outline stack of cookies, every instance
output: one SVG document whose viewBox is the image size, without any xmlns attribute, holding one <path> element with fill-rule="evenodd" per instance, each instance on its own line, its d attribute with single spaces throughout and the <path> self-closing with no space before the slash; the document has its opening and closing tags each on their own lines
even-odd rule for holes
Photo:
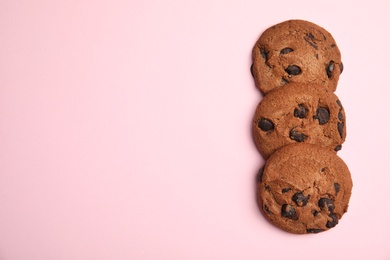
<svg viewBox="0 0 390 260">
<path fill-rule="evenodd" d="M 347 166 L 337 154 L 346 138 L 346 118 L 344 108 L 335 93 L 339 77 L 343 70 L 340 52 L 332 35 L 323 28 L 311 22 L 300 20 L 290 20 L 275 25 L 264 31 L 253 48 L 253 62 L 251 70 L 257 87 L 265 96 L 256 108 L 253 124 L 253 133 L 256 146 L 266 160 L 266 164 L 259 172 L 257 188 L 259 205 L 265 217 L 276 226 L 286 231 L 297 234 L 316 233 L 335 227 L 347 210 L 352 188 L 352 179 Z"/>
</svg>

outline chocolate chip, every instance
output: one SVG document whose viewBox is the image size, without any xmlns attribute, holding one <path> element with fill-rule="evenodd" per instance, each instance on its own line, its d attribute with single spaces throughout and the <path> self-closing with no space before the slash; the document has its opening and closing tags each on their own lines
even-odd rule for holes
<svg viewBox="0 0 390 260">
<path fill-rule="evenodd" d="M 319 233 L 325 230 L 321 229 L 307 229 L 307 231 L 306 229 L 307 233 Z"/>
<path fill-rule="evenodd" d="M 318 61 L 319 58 L 318 53 L 316 53 L 315 56 Z"/>
<path fill-rule="evenodd" d="M 315 218 L 319 213 L 318 211 L 314 210 L 312 210 L 312 213 Z"/>
<path fill-rule="evenodd" d="M 269 210 L 269 209 L 264 203 L 263 207 L 264 211 L 270 215 L 274 213 L 273 212 Z"/>
<path fill-rule="evenodd" d="M 329 121 L 330 113 L 328 109 L 329 108 L 322 107 L 318 107 L 316 111 L 316 115 L 312 117 L 314 118 L 312 119 L 318 119 L 320 125 L 324 125 L 325 124 Z"/>
<path fill-rule="evenodd" d="M 330 47 L 333 48 L 337 45 L 335 44 L 331 44 Z"/>
<path fill-rule="evenodd" d="M 322 209 L 326 209 L 330 212 L 333 213 L 334 208 L 334 204 L 332 200 L 327 198 L 320 198 L 318 202 L 318 206 Z"/>
<path fill-rule="evenodd" d="M 294 110 L 294 117 L 303 118 L 307 117 L 306 116 L 306 108 L 301 104 L 299 104 L 297 109 L 296 107 Z"/>
<path fill-rule="evenodd" d="M 250 65 L 250 71 L 253 78 L 254 76 L 253 68 L 254 64 L 252 63 L 251 67 Z"/>
<path fill-rule="evenodd" d="M 337 100 L 336 102 L 338 106 L 342 109 L 343 108 L 342 104 L 340 100 Z"/>
<path fill-rule="evenodd" d="M 299 66 L 295 65 L 290 65 L 284 70 L 290 75 L 288 76 L 295 75 L 299 75 L 301 72 L 301 70 Z"/>
<path fill-rule="evenodd" d="M 282 193 L 285 193 L 291 190 L 291 188 L 283 188 L 282 191 Z"/>
<path fill-rule="evenodd" d="M 262 130 L 265 131 L 269 131 L 274 129 L 274 125 L 272 121 L 268 119 L 264 118 L 261 118 L 258 123 L 258 127 Z"/>
<path fill-rule="evenodd" d="M 290 139 L 291 139 L 298 142 L 302 142 L 308 137 L 305 134 L 297 132 L 295 129 L 292 129 L 290 132 Z"/>
<path fill-rule="evenodd" d="M 326 71 L 328 78 L 331 78 L 333 74 L 334 68 L 334 62 L 332 59 L 326 67 Z"/>
<path fill-rule="evenodd" d="M 339 122 L 337 125 L 338 131 L 340 135 L 341 138 L 343 138 L 343 132 L 344 126 L 344 122 Z"/>
<path fill-rule="evenodd" d="M 263 166 L 259 171 L 257 175 L 257 181 L 260 182 L 262 181 L 262 179 L 264 171 L 265 166 Z"/>
<path fill-rule="evenodd" d="M 334 188 L 337 196 L 338 191 L 339 193 L 340 188 L 340 184 L 338 183 L 334 183 Z"/>
<path fill-rule="evenodd" d="M 281 84 L 284 85 L 290 82 L 284 78 L 281 79 Z"/>
<path fill-rule="evenodd" d="M 342 145 L 338 145 L 334 148 L 334 152 L 335 150 L 336 152 L 342 149 Z"/>
<path fill-rule="evenodd" d="M 269 51 L 266 51 L 265 48 L 260 48 L 260 52 L 262 57 L 264 58 L 266 62 L 268 61 L 268 57 Z"/>
<path fill-rule="evenodd" d="M 281 54 L 287 54 L 293 51 L 293 49 L 288 47 L 285 48 L 280 51 Z"/>
<path fill-rule="evenodd" d="M 296 211 L 293 206 L 287 204 L 283 204 L 282 207 L 281 214 L 282 216 L 293 220 L 297 220 L 298 218 L 297 212 Z"/>
<path fill-rule="evenodd" d="M 340 75 L 343 71 L 344 68 L 343 65 L 342 61 L 339 65 L 340 71 Z"/>
<path fill-rule="evenodd" d="M 344 115 L 340 110 L 338 114 L 338 118 L 340 121 L 344 121 Z"/>
<path fill-rule="evenodd" d="M 309 45 L 316 49 L 317 50 L 318 50 L 318 46 L 312 42 L 309 41 L 305 39 L 307 42 L 308 44 L 309 42 Z"/>
<path fill-rule="evenodd" d="M 332 219 L 332 221 L 327 221 L 326 226 L 327 228 L 331 228 L 335 227 L 338 223 L 338 218 L 336 214 L 332 213 L 328 215 L 330 216 L 329 217 L 333 218 Z"/>
<path fill-rule="evenodd" d="M 315 41 L 314 35 L 312 33 L 308 33 L 304 38 L 305 41 L 311 46 L 317 50 L 318 48 L 318 47 Z"/>
<path fill-rule="evenodd" d="M 310 196 L 311 195 L 305 196 L 301 193 L 295 193 L 292 198 L 292 202 L 293 200 L 297 205 L 301 207 L 306 205 L 309 200 Z"/>
</svg>

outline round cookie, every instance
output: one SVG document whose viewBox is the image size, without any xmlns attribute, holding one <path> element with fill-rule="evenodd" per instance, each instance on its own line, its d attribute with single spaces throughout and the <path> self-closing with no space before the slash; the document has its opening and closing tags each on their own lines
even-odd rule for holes
<svg viewBox="0 0 390 260">
<path fill-rule="evenodd" d="M 257 106 L 253 122 L 253 130 L 254 140 L 257 147 L 262 155 L 267 158 L 278 149 L 286 145 L 293 143 L 300 142 L 316 144 L 337 152 L 346 138 L 346 118 L 344 110 L 338 98 L 334 93 L 322 88 L 315 84 L 293 83 L 289 83 L 267 94 Z"/>
<path fill-rule="evenodd" d="M 251 68 L 252 75 L 254 76 L 256 86 L 265 94 L 274 89 L 291 82 L 312 82 L 320 85 L 333 92 L 336 90 L 339 76 L 343 70 L 343 65 L 341 61 L 341 55 L 334 39 L 330 33 L 323 28 L 313 23 L 302 20 L 289 20 L 284 22 L 277 24 L 265 30 L 256 43 L 252 52 L 253 64 Z"/>
<path fill-rule="evenodd" d="M 352 190 L 352 181 L 350 173 L 347 166 L 340 157 L 330 151 L 313 144 L 292 144 L 282 148 L 272 155 L 259 175 L 257 186 L 258 198 L 259 205 L 264 215 L 271 223 L 280 228 L 291 233 L 301 234 L 308 233 L 318 233 L 327 230 L 336 226 L 343 215 L 348 209 L 348 205 Z"/>
</svg>

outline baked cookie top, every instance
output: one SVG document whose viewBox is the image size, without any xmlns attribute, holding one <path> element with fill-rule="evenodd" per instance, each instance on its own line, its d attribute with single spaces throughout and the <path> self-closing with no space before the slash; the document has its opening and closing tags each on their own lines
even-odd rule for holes
<svg viewBox="0 0 390 260">
<path fill-rule="evenodd" d="M 259 175 L 257 190 L 258 192 L 258 201 L 264 215 L 272 224 L 286 231 L 297 234 L 312 233 L 316 233 L 327 230 L 336 226 L 343 215 L 348 210 L 348 205 L 352 190 L 352 181 L 350 173 L 347 166 L 340 157 L 328 150 L 312 144 L 291 144 L 279 150 L 269 158 L 263 170 Z"/>
<path fill-rule="evenodd" d="M 252 54 L 253 62 L 251 69 L 256 85 L 264 94 L 289 82 L 315 83 L 333 92 L 336 90 L 339 76 L 343 70 L 343 65 L 341 61 L 341 55 L 334 39 L 330 33 L 323 28 L 313 23 L 302 20 L 289 20 L 273 26 L 264 31 L 254 46 Z"/>
<path fill-rule="evenodd" d="M 346 136 L 346 118 L 344 109 L 338 97 L 332 92 L 315 84 L 293 83 L 289 83 L 279 88 L 278 88 L 266 95 L 258 105 L 256 109 L 252 127 L 255 143 L 261 154 L 267 158 L 278 149 L 289 144 L 299 142 L 317 144 L 334 151 L 340 150 L 342 144 L 345 140 Z"/>
</svg>

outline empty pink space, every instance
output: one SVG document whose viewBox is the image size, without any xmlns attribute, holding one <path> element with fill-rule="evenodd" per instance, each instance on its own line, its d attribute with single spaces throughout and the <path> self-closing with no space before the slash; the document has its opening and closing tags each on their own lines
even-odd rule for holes
<svg viewBox="0 0 390 260">
<path fill-rule="evenodd" d="M 387 119 L 389 88 L 388 78 L 388 25 L 390 21 L 387 2 L 378 0 L 362 2 L 331 1 L 205 1 L 155 1 L 91 1 L 1 0 L 0 5 L 0 260 L 139 259 L 364 259 L 390 260 L 390 225 L 388 148 L 390 144 Z M 349 210 L 334 229 L 317 235 L 294 235 L 279 230 L 264 219 L 256 203 L 255 175 L 264 162 L 253 142 L 251 128 L 254 111 L 262 96 L 255 87 L 250 72 L 252 46 L 262 32 L 271 25 L 292 18 L 309 20 L 322 26 L 332 33 L 341 51 L 344 67 L 336 93 L 342 101 L 347 115 L 347 139 L 339 153 L 350 169 L 354 184 Z"/>
</svg>

